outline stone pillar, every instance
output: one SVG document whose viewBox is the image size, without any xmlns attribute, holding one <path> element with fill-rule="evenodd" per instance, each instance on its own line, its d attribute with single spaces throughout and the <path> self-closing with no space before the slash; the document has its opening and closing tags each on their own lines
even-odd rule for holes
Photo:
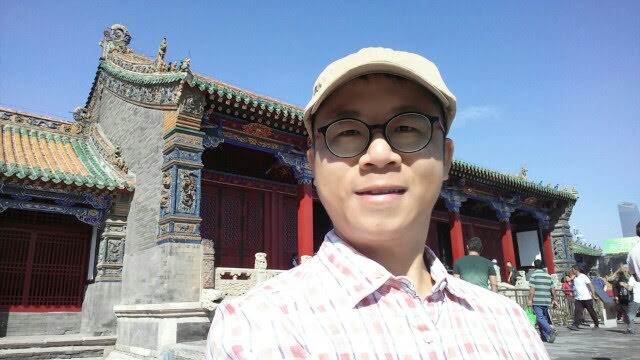
<svg viewBox="0 0 640 360">
<path fill-rule="evenodd" d="M 502 233 L 501 242 L 503 254 L 503 262 L 501 267 L 503 270 L 503 277 L 507 278 L 506 272 L 508 268 L 507 261 L 511 261 L 515 266 L 516 262 L 516 258 L 514 249 L 512 232 L 510 222 L 510 216 L 515 210 L 515 205 L 499 200 L 494 200 L 490 202 L 491 208 L 495 210 L 498 218 L 501 224 L 501 229 Z"/>
<path fill-rule="evenodd" d="M 465 249 L 460 215 L 459 211 L 462 204 L 467 198 L 459 189 L 453 188 L 444 188 L 441 192 L 440 196 L 442 197 L 449 212 L 449 221 L 452 258 L 453 262 L 465 255 Z"/>
<path fill-rule="evenodd" d="M 298 257 L 300 260 L 303 255 L 312 256 L 314 251 L 313 226 L 313 194 L 312 185 L 309 183 L 301 183 L 298 187 L 298 198 L 299 202 L 298 213 Z"/>
<path fill-rule="evenodd" d="M 557 221 L 552 225 L 550 234 L 552 251 L 554 262 L 554 269 L 556 273 L 563 274 L 569 272 L 570 268 L 576 264 L 571 246 L 572 242 L 572 236 L 568 222 L 572 212 L 572 209 L 575 203 L 570 203 L 564 204 L 564 207 Z"/>
<path fill-rule="evenodd" d="M 80 333 L 92 335 L 111 335 L 116 333 L 116 318 L 113 312 L 113 307 L 120 303 L 121 297 L 122 273 L 124 258 L 126 229 L 131 195 L 127 193 L 120 193 L 115 196 L 115 201 L 100 228 L 97 256 L 95 267 L 95 274 L 94 283 L 88 285 L 83 302 Z"/>
</svg>

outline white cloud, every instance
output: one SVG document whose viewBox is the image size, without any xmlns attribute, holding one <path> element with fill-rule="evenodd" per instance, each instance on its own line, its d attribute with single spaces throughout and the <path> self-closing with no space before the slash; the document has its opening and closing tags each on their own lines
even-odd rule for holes
<svg viewBox="0 0 640 360">
<path fill-rule="evenodd" d="M 454 128 L 462 128 L 471 123 L 480 122 L 493 121 L 498 119 L 500 115 L 500 108 L 493 106 L 484 105 L 480 106 L 470 106 L 462 110 L 458 111 L 452 126 Z"/>
</svg>

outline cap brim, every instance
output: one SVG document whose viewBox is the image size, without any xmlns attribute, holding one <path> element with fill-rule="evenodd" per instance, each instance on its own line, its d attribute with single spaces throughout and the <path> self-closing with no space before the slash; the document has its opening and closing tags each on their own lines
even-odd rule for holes
<svg viewBox="0 0 640 360">
<path fill-rule="evenodd" d="M 303 118 L 305 123 L 309 121 L 311 116 L 316 113 L 321 104 L 328 96 L 345 83 L 358 77 L 369 74 L 380 73 L 396 75 L 413 81 L 424 87 L 436 97 L 441 103 L 443 107 L 447 130 L 447 132 L 455 114 L 455 109 L 451 109 L 448 97 L 433 85 L 417 74 L 410 69 L 394 63 L 384 61 L 369 63 L 355 67 L 344 73 L 334 80 L 328 87 L 321 89 L 317 95 L 313 97 L 307 107 Z M 448 113 L 453 110 L 453 114 Z"/>
</svg>

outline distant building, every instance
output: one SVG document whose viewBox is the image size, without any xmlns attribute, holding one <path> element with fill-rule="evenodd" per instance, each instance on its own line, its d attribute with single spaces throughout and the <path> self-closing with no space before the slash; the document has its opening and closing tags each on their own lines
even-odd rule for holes
<svg viewBox="0 0 640 360">
<path fill-rule="evenodd" d="M 640 213 L 638 207 L 636 203 L 628 202 L 622 202 L 618 204 L 618 209 L 623 237 L 631 237 L 636 236 L 636 225 L 640 220 Z"/>
</svg>

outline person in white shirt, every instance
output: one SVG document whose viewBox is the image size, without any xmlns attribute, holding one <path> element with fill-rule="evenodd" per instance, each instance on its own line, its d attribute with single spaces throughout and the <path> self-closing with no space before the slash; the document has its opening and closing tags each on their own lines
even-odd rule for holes
<svg viewBox="0 0 640 360">
<path fill-rule="evenodd" d="M 627 259 L 627 263 L 629 267 L 629 272 L 632 276 L 636 275 L 636 280 L 640 281 L 637 276 L 640 276 L 640 242 L 639 240 L 629 253 Z M 640 221 L 636 226 L 636 233 L 639 238 L 640 236 Z"/>
<path fill-rule="evenodd" d="M 597 298 L 593 285 L 588 277 L 580 271 L 580 267 L 577 265 L 573 265 L 572 270 L 574 277 L 573 281 L 575 289 L 575 300 L 574 319 L 573 324 L 568 328 L 575 331 L 579 330 L 579 326 L 582 321 L 583 315 L 583 310 L 587 309 L 594 323 L 594 330 L 599 329 L 599 324 L 598 317 L 593 306 L 593 300 Z"/>
<path fill-rule="evenodd" d="M 635 320 L 637 312 L 640 307 L 640 283 L 637 279 L 638 275 L 637 273 L 632 275 L 629 279 L 628 283 L 622 282 L 621 281 L 620 285 L 626 288 L 629 292 L 633 292 L 629 300 L 628 304 L 621 305 L 626 312 L 627 316 L 624 320 L 627 325 L 626 334 L 635 334 Z"/>
<path fill-rule="evenodd" d="M 628 254 L 627 261 L 629 267 L 630 277 L 628 283 L 622 282 L 619 284 L 624 287 L 630 292 L 632 292 L 628 304 L 623 306 L 624 311 L 628 314 L 625 320 L 627 327 L 626 333 L 631 334 L 635 334 L 634 326 L 637 312 L 640 307 L 640 242 L 638 242 Z M 636 233 L 640 238 L 640 221 L 636 226 Z"/>
</svg>

